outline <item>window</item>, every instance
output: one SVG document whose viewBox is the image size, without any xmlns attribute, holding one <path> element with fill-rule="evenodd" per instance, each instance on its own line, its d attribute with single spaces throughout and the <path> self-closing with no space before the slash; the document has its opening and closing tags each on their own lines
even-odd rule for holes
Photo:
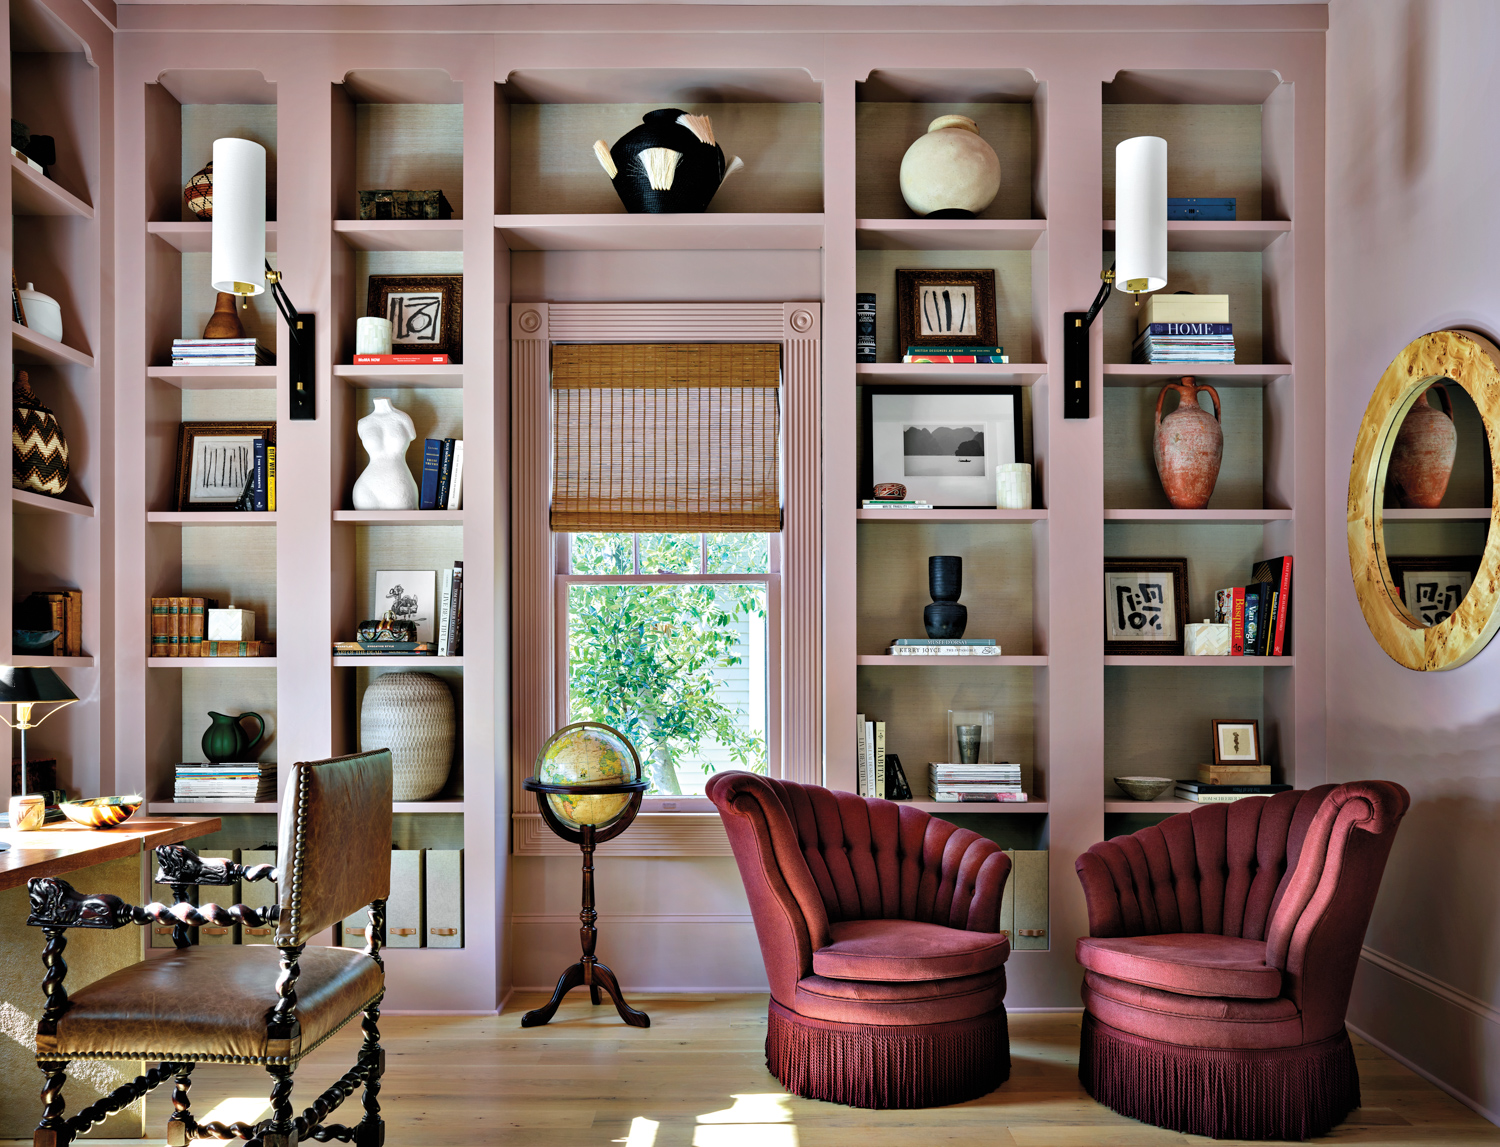
<svg viewBox="0 0 1500 1147">
<path fill-rule="evenodd" d="M 780 760 L 776 697 L 779 692 L 779 535 L 738 533 L 581 533 L 556 535 L 560 721 L 597 720 L 619 728 L 637 745 L 654 796 L 702 795 L 708 777 L 726 768 L 765 772 Z"/>
</svg>

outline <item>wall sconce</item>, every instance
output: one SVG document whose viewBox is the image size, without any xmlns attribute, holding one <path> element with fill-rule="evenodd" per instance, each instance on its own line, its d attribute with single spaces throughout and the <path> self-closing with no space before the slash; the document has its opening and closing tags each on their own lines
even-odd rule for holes
<svg viewBox="0 0 1500 1147">
<path fill-rule="evenodd" d="M 295 310 L 281 285 L 281 274 L 271 268 L 265 256 L 266 192 L 266 152 L 260 144 L 237 138 L 223 138 L 213 141 L 214 207 L 212 230 L 211 278 L 214 289 L 247 298 L 263 292 L 268 284 L 291 335 L 289 352 L 290 388 L 289 417 L 293 420 L 313 420 L 316 416 L 315 364 L 315 316 Z"/>
<path fill-rule="evenodd" d="M 1138 136 L 1123 141 L 1116 147 L 1116 258 L 1110 269 L 1102 273 L 1103 283 L 1089 311 L 1064 313 L 1064 418 L 1089 418 L 1089 329 L 1113 287 L 1133 295 L 1138 306 L 1140 294 L 1160 290 L 1167 282 L 1167 143 L 1158 136 Z"/>
</svg>

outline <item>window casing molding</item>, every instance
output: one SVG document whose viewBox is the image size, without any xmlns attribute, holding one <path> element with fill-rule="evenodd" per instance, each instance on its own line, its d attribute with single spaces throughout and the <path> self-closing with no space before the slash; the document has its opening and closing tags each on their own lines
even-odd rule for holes
<svg viewBox="0 0 1500 1147">
<path fill-rule="evenodd" d="M 556 729 L 562 701 L 560 592 L 553 535 L 549 526 L 551 434 L 550 347 L 553 342 L 778 342 L 782 344 L 782 448 L 785 475 L 779 610 L 768 622 L 778 625 L 779 664 L 773 674 L 767 716 L 779 731 L 770 773 L 805 783 L 823 782 L 823 614 L 821 597 L 820 360 L 820 304 L 674 304 L 511 304 L 513 578 L 512 583 L 512 852 L 518 855 L 575 855 L 577 849 L 551 836 L 521 785 L 544 741 Z M 725 855 L 730 850 L 717 816 L 705 797 L 652 797 L 632 828 L 607 847 L 617 855 Z"/>
</svg>

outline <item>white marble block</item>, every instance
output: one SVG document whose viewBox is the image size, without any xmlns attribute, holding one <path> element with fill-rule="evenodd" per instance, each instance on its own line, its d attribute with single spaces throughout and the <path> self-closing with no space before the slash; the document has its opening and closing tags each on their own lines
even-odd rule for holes
<svg viewBox="0 0 1500 1147">
<path fill-rule="evenodd" d="M 235 608 L 208 609 L 207 640 L 239 642 L 255 640 L 255 616 L 253 611 Z"/>
<path fill-rule="evenodd" d="M 1200 623 L 1190 623 L 1184 626 L 1185 652 L 1187 656 L 1227 656 L 1230 652 L 1230 625 L 1222 623 L 1211 623 L 1206 620 Z"/>
</svg>

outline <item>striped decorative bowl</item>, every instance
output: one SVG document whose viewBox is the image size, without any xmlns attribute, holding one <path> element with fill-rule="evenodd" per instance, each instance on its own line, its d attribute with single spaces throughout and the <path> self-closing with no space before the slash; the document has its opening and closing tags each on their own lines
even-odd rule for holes
<svg viewBox="0 0 1500 1147">
<path fill-rule="evenodd" d="M 105 829 L 119 826 L 129 819 L 140 807 L 143 802 L 139 795 L 125 796 L 111 796 L 64 802 L 59 807 L 66 817 L 73 822 L 87 828 Z"/>
</svg>

